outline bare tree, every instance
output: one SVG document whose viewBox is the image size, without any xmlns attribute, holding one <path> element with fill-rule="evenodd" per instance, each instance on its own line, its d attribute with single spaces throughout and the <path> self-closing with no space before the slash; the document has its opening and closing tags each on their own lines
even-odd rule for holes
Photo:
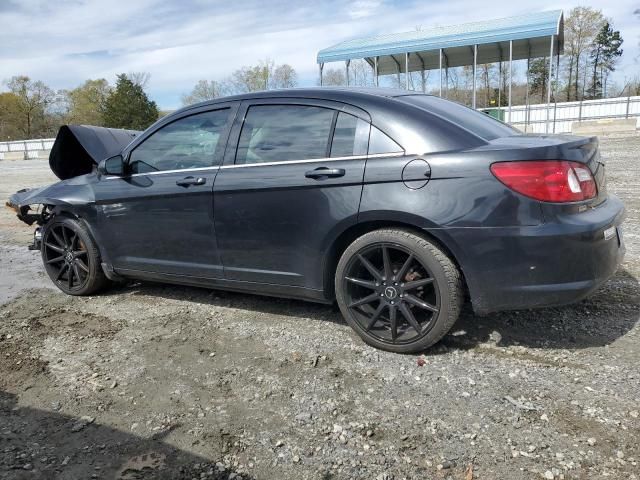
<svg viewBox="0 0 640 480">
<path fill-rule="evenodd" d="M 134 84 L 139 86 L 143 89 L 145 89 L 149 82 L 151 75 L 149 72 L 129 72 L 126 77 Z"/>
<path fill-rule="evenodd" d="M 54 91 L 41 81 L 31 81 L 29 77 L 25 76 L 13 76 L 7 83 L 9 90 L 18 97 L 19 101 L 17 106 L 22 119 L 20 127 L 21 132 L 28 138 L 32 138 L 47 127 L 45 114 L 47 107 L 54 101 Z"/>
<path fill-rule="evenodd" d="M 224 83 L 213 80 L 210 81 L 206 80 L 199 80 L 193 88 L 191 92 L 182 96 L 182 102 L 184 106 L 189 105 L 208 100 L 211 100 L 219 97 L 225 95 L 228 88 Z"/>
<path fill-rule="evenodd" d="M 569 13 L 565 22 L 565 56 L 568 67 L 567 72 L 568 78 L 566 92 L 566 100 L 577 99 L 580 97 L 580 83 L 582 60 L 586 62 L 585 55 L 587 55 L 595 38 L 602 26 L 606 21 L 601 11 L 588 7 L 575 7 Z M 572 98 L 572 85 L 573 83 L 574 94 Z"/>
<path fill-rule="evenodd" d="M 341 86 L 346 85 L 346 78 L 344 70 L 338 69 L 326 69 L 323 73 L 323 82 L 322 82 L 324 86 Z"/>
<path fill-rule="evenodd" d="M 295 70 L 288 64 L 283 64 L 278 66 L 274 69 L 270 79 L 271 83 L 270 88 L 291 88 L 297 86 L 297 74 Z"/>
</svg>

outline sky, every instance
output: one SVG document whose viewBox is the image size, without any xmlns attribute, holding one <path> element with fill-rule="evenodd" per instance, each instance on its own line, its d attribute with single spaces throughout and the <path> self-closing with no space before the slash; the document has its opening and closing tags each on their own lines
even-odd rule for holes
<svg viewBox="0 0 640 480">
<path fill-rule="evenodd" d="M 299 86 L 315 86 L 318 76 L 317 51 L 351 38 L 485 20 L 561 8 L 566 14 L 572 7 L 580 5 L 602 10 L 624 38 L 624 55 L 612 79 L 621 86 L 640 72 L 640 15 L 633 14 L 640 6 L 638 0 L 531 1 L 495 0 L 488 2 L 473 0 L 338 0 L 316 1 L 294 0 L 233 0 L 217 1 L 195 0 L 0 0 L 0 83 L 15 75 L 27 75 L 56 89 L 72 89 L 90 78 L 105 78 L 114 84 L 116 74 L 138 71 L 151 72 L 147 91 L 163 110 L 180 107 L 182 94 L 188 93 L 199 79 L 221 80 L 243 65 L 252 65 L 265 58 L 292 65 L 298 73 Z M 326 67 L 343 68 L 337 62 Z"/>
</svg>

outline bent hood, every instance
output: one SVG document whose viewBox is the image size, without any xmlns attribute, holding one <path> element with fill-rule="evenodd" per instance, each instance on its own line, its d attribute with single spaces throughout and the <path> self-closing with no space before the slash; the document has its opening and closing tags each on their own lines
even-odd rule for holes
<svg viewBox="0 0 640 480">
<path fill-rule="evenodd" d="M 62 180 L 90 173 L 97 164 L 102 160 L 120 153 L 140 132 L 139 131 L 80 125 L 63 125 L 59 130 L 49 157 L 49 165 L 54 174 Z"/>
</svg>

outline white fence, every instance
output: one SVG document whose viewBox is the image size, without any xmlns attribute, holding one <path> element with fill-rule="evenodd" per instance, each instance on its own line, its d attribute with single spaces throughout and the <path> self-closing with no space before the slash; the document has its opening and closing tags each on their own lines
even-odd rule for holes
<svg viewBox="0 0 640 480">
<path fill-rule="evenodd" d="M 587 120 L 633 118 L 640 119 L 640 96 L 623 97 L 595 100 L 590 100 L 552 104 L 520 105 L 511 107 L 511 118 L 509 118 L 508 107 L 502 107 L 504 114 L 504 120 L 527 133 L 570 133 L 572 123 Z"/>
<path fill-rule="evenodd" d="M 48 157 L 48 153 L 52 147 L 55 139 L 36 139 L 32 140 L 4 142 L 0 142 L 0 160 L 7 158 L 20 159 L 18 158 L 29 159 L 35 159 L 43 157 Z"/>
</svg>

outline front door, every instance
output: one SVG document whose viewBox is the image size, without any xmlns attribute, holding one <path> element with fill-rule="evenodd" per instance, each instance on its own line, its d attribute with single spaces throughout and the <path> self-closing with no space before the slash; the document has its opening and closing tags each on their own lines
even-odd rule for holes
<svg viewBox="0 0 640 480">
<path fill-rule="evenodd" d="M 188 114 L 161 126 L 149 134 L 128 153 L 126 175 L 122 177 L 103 177 L 96 187 L 96 201 L 99 213 L 98 226 L 115 272 L 139 271 L 212 278 L 222 277 L 222 267 L 215 239 L 212 188 L 222 158 L 235 107 L 227 104 L 223 107 L 212 107 L 208 110 Z"/>
<path fill-rule="evenodd" d="M 214 188 L 215 227 L 226 279 L 303 287 L 318 290 L 323 288 L 323 262 L 332 237 L 338 231 L 356 222 L 365 167 L 369 130 L 368 115 L 360 110 L 331 102 L 291 99 L 275 99 L 249 102 L 243 102 L 231 135 L 224 164 L 219 171 Z M 237 143 L 237 151 L 230 147 Z"/>
</svg>

